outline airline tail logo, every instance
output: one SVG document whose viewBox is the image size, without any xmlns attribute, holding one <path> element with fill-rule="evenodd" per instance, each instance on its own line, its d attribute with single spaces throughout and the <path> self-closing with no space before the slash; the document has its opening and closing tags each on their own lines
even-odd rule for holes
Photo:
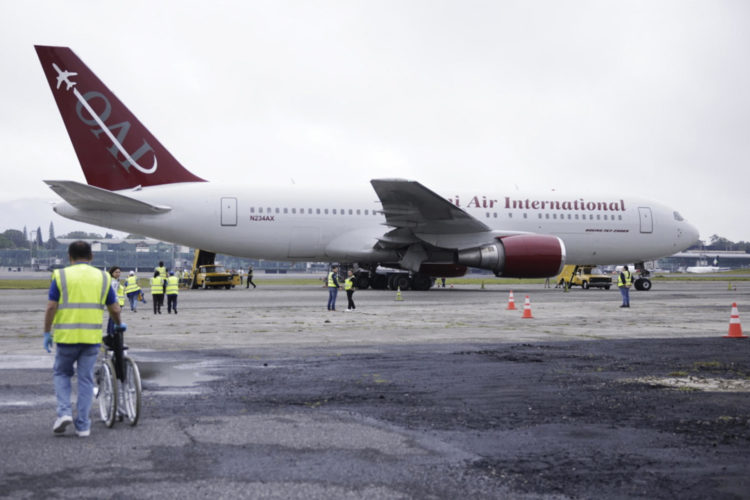
<svg viewBox="0 0 750 500">
<path fill-rule="evenodd" d="M 108 126 L 105 122 L 109 118 L 112 111 L 112 105 L 105 95 L 99 92 L 91 91 L 81 94 L 76 87 L 77 82 L 70 80 L 79 73 L 59 69 L 56 63 L 51 63 L 57 74 L 57 90 L 61 90 L 60 88 L 63 82 L 66 86 L 64 91 L 72 91 L 77 99 L 76 112 L 79 119 L 90 128 L 91 132 L 99 139 L 103 132 L 113 144 L 107 150 L 128 173 L 131 166 L 145 174 L 153 174 L 157 169 L 157 159 L 154 149 L 144 140 L 142 145 L 138 150 L 131 154 L 126 150 L 123 144 L 131 127 L 131 123 L 126 121 Z M 150 151 L 153 156 L 153 165 L 148 168 L 142 166 L 137 162 Z M 100 101 L 104 109 L 98 114 L 90 103 Z M 89 115 L 87 116 L 83 113 L 84 108 Z M 118 158 L 118 151 L 124 159 Z M 117 137 L 113 132 L 117 130 Z"/>
</svg>

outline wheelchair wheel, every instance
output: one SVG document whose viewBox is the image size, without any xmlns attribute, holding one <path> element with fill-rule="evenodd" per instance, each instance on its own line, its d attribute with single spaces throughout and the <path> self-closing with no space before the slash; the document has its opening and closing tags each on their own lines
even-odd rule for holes
<svg viewBox="0 0 750 500">
<path fill-rule="evenodd" d="M 117 389 L 117 382 L 113 362 L 109 359 L 105 359 L 101 366 L 97 380 L 98 390 L 97 398 L 99 403 L 100 417 L 107 427 L 112 427 L 116 419 L 118 398 Z"/>
<path fill-rule="evenodd" d="M 125 357 L 125 374 L 124 381 L 121 385 L 122 408 L 120 410 L 131 426 L 135 426 L 139 418 L 141 406 L 141 391 L 142 391 L 140 374 L 136 363 L 130 357 Z"/>
</svg>

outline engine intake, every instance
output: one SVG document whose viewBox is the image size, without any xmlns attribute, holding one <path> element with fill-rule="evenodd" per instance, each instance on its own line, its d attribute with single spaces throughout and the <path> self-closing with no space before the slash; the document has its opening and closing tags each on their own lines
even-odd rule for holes
<svg viewBox="0 0 750 500">
<path fill-rule="evenodd" d="M 492 270 L 496 276 L 527 278 L 551 277 L 560 273 L 565 263 L 566 253 L 564 243 L 558 237 L 547 235 L 515 235 L 501 238 L 497 242 L 473 249 L 459 250 L 457 258 L 457 263 L 473 267 Z"/>
</svg>

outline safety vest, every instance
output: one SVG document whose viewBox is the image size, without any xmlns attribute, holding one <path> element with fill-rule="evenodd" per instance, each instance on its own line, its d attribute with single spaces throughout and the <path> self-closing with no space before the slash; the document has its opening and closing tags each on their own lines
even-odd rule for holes
<svg viewBox="0 0 750 500">
<path fill-rule="evenodd" d="M 75 264 L 62 269 L 54 270 L 54 276 L 60 295 L 58 306 L 53 320 L 52 329 L 54 342 L 65 344 L 101 344 L 104 309 L 107 296 L 111 286 L 111 276 L 107 273 L 99 270 L 87 264 Z"/>
<path fill-rule="evenodd" d="M 118 302 L 120 306 L 124 306 L 125 302 L 125 288 L 121 282 L 119 282 L 117 290 L 117 294 Z"/>
<path fill-rule="evenodd" d="M 134 275 L 130 276 L 126 279 L 126 283 L 125 294 L 129 294 L 133 292 L 139 291 L 140 289 L 137 282 L 137 277 Z"/>
<path fill-rule="evenodd" d="M 619 274 L 618 281 L 618 287 L 622 287 L 625 286 L 630 287 L 632 282 L 632 274 L 628 271 L 624 271 Z M 623 278 L 624 276 L 624 280 L 623 282 Z"/>
<path fill-rule="evenodd" d="M 350 276 L 352 277 L 347 277 L 345 280 L 345 290 L 352 290 L 354 287 L 354 276 Z"/>
<path fill-rule="evenodd" d="M 167 295 L 177 295 L 179 287 L 179 280 L 176 276 L 172 275 L 167 278 L 167 284 L 166 291 Z"/>
<path fill-rule="evenodd" d="M 328 273 L 327 287 L 328 286 L 329 287 L 336 288 L 337 286 L 335 282 L 334 281 L 334 272 L 332 271 Z"/>
<path fill-rule="evenodd" d="M 159 275 L 151 278 L 151 295 L 162 295 L 164 292 L 164 279 Z"/>
<path fill-rule="evenodd" d="M 160 266 L 155 268 L 155 271 L 158 271 L 161 278 L 165 279 L 167 278 L 167 271 L 165 267 L 164 266 Z"/>
</svg>

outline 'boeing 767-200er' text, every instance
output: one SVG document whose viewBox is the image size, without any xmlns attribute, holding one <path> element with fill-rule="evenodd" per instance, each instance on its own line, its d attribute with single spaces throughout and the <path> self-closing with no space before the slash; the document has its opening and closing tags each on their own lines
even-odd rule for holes
<svg viewBox="0 0 750 500">
<path fill-rule="evenodd" d="M 565 264 L 597 265 L 647 261 L 680 252 L 696 242 L 699 232 L 673 209 L 650 201 L 623 196 L 537 195 L 492 191 L 485 186 L 474 192 L 440 196 L 418 182 L 398 179 L 374 179 L 357 194 L 348 189 L 335 195 L 330 189 L 301 192 L 299 187 L 272 190 L 265 188 L 209 183 L 185 169 L 71 50 L 65 47 L 36 46 L 36 51 L 88 183 L 59 180 L 44 181 L 64 200 L 53 209 L 67 218 L 127 232 L 136 233 L 217 253 L 270 260 L 339 262 L 357 266 L 361 279 L 382 285 L 374 271 L 380 266 L 408 271 L 399 275 L 398 286 L 429 289 L 432 277 L 461 276 L 469 266 L 493 271 L 497 276 L 522 277 L 549 277 L 558 274 Z"/>
</svg>

